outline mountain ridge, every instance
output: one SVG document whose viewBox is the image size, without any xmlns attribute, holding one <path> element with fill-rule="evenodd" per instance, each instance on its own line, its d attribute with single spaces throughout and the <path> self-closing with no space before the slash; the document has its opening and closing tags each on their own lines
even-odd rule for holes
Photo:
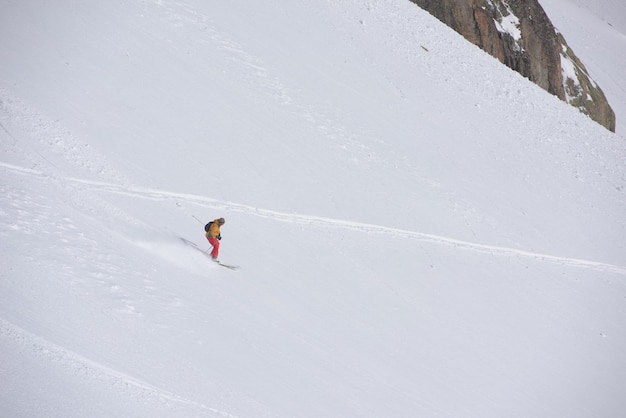
<svg viewBox="0 0 626 418">
<path fill-rule="evenodd" d="M 506 65 L 529 79 L 547 91 L 575 107 L 609 130 L 615 132 L 616 125 L 615 114 L 602 90 L 590 76 L 584 65 L 569 46 L 562 35 L 554 26 L 537 0 L 522 2 L 509 2 L 505 0 L 474 0 L 470 2 L 455 0 L 434 1 L 428 0 L 412 0 L 415 4 L 428 11 L 473 43 Z"/>
</svg>

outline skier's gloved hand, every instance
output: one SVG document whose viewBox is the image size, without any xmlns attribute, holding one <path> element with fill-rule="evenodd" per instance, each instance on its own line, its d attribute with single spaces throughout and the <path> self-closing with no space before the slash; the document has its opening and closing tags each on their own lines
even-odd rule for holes
<svg viewBox="0 0 626 418">
<path fill-rule="evenodd" d="M 219 240 L 223 239 L 222 238 L 221 235 L 218 235 L 216 238 Z"/>
</svg>

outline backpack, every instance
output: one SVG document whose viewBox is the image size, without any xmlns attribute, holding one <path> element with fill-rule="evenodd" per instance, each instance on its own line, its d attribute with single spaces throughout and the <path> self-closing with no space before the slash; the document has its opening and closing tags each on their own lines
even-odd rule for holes
<svg viewBox="0 0 626 418">
<path fill-rule="evenodd" d="M 207 223 L 204 228 L 206 233 L 207 232 L 208 232 L 213 222 L 212 220 L 211 222 Z"/>
</svg>

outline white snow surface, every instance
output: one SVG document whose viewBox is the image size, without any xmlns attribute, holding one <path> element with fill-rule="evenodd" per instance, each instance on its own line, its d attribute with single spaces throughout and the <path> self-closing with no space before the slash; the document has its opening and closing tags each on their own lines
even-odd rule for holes
<svg viewBox="0 0 626 418">
<path fill-rule="evenodd" d="M 617 417 L 626 409 L 626 142 L 491 58 L 407 0 L 353 1 L 269 0 L 264 2 L 180 0 L 78 1 L 49 2 L 3 0 L 0 9 L 0 417 Z M 208 249 L 202 223 L 223 216 L 221 260 L 241 267 L 234 272 L 211 263 L 202 251 Z M 600 58 L 590 64 L 592 73 L 618 74 Z M 597 77 L 609 98 L 625 95 L 614 91 Z M 553 19 L 568 41 L 575 36 Z"/>
</svg>

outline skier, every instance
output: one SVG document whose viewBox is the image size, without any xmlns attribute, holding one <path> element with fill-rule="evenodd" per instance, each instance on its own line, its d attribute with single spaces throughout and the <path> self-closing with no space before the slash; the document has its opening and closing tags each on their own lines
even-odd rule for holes
<svg viewBox="0 0 626 418">
<path fill-rule="evenodd" d="M 220 231 L 220 227 L 225 224 L 224 218 L 219 218 L 209 223 L 205 234 L 208 241 L 212 246 L 211 256 L 213 261 L 218 261 L 219 250 L 221 237 Z"/>
</svg>

